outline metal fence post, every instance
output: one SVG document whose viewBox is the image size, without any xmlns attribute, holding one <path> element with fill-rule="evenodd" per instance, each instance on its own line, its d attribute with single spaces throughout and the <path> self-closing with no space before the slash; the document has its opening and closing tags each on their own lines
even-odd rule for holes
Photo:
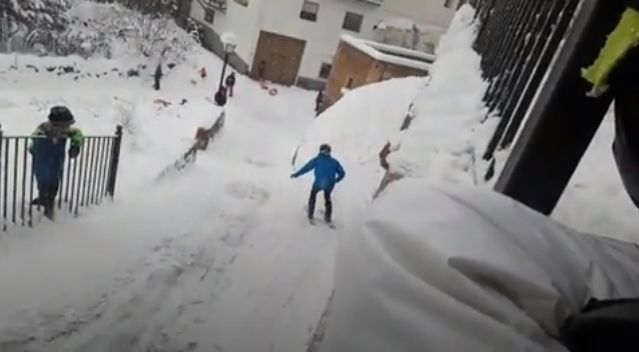
<svg viewBox="0 0 639 352">
<path fill-rule="evenodd" d="M 112 199 L 114 196 L 116 183 L 120 152 L 121 150 L 121 144 L 123 133 L 122 125 L 118 125 L 116 128 L 115 138 L 111 152 L 111 163 L 109 169 L 109 174 L 107 186 L 107 193 Z"/>
<path fill-rule="evenodd" d="M 624 3 L 600 0 L 584 1 L 570 31 L 565 39 L 565 43 L 548 75 L 548 80 L 531 109 L 528 117 L 495 185 L 496 190 L 544 214 L 551 214 L 592 139 L 609 107 L 612 96 L 607 94 L 597 99 L 587 97 L 585 93 L 591 87 L 581 76 L 581 68 L 586 67 L 595 59 L 606 41 L 607 36 L 617 23 L 624 9 Z"/>
<path fill-rule="evenodd" d="M 4 142 L 3 135 L 2 125 L 0 123 L 0 195 L 7 191 L 5 190 L 7 189 L 3 189 L 2 185 L 3 183 L 2 181 L 4 174 L 2 171 L 2 154 Z M 1 216 L 0 219 L 2 219 L 2 230 L 6 232 L 6 223 L 5 223 L 3 218 Z M 7 206 L 6 205 L 3 201 L 0 208 L 3 209 Z"/>
</svg>

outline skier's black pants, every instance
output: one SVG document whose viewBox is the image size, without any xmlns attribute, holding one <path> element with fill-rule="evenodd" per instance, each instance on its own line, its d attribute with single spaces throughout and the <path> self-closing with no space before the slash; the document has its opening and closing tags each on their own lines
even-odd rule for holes
<svg viewBox="0 0 639 352">
<path fill-rule="evenodd" d="M 316 199 L 317 195 L 320 191 L 324 191 L 325 207 L 325 217 L 324 215 L 326 221 L 330 221 L 332 214 L 332 202 L 331 197 L 332 189 L 321 189 L 316 187 L 312 187 L 309 199 L 308 206 L 308 215 L 309 219 L 314 218 L 314 215 L 316 203 Z"/>
</svg>

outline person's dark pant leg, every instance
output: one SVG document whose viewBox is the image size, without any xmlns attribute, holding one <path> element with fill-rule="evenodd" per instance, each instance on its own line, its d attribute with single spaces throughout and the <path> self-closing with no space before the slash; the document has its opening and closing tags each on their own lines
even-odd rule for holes
<svg viewBox="0 0 639 352">
<path fill-rule="evenodd" d="M 639 68 L 636 63 L 639 58 L 639 48 L 633 48 L 614 71 L 611 80 L 611 87 L 615 102 L 615 139 L 613 145 L 613 151 L 616 163 L 625 188 L 633 203 L 639 208 Z"/>
<path fill-rule="evenodd" d="M 54 203 L 58 190 L 59 186 L 56 182 L 51 184 L 45 184 L 39 185 L 39 205 L 42 205 L 46 207 L 52 207 Z"/>
<path fill-rule="evenodd" d="M 325 207 L 325 219 L 327 222 L 331 222 L 332 216 L 332 210 L 333 210 L 331 197 L 332 189 L 326 189 L 325 191 L 324 189 Z"/>
<path fill-rule="evenodd" d="M 309 219 L 313 219 L 315 210 L 316 200 L 317 194 L 319 193 L 320 189 L 313 186 L 310 195 L 308 203 L 308 217 Z"/>
</svg>

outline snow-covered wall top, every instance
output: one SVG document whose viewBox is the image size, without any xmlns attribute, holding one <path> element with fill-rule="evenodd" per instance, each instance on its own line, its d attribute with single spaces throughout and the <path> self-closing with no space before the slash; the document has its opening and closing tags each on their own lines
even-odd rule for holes
<svg viewBox="0 0 639 352">
<path fill-rule="evenodd" d="M 349 35 L 345 34 L 341 36 L 341 40 L 347 43 L 362 52 L 378 61 L 400 66 L 408 67 L 428 72 L 430 68 L 430 62 L 434 61 L 434 56 L 424 53 L 408 49 L 390 45 L 377 43 L 370 41 L 361 40 Z M 407 57 L 415 58 L 414 60 Z"/>
</svg>

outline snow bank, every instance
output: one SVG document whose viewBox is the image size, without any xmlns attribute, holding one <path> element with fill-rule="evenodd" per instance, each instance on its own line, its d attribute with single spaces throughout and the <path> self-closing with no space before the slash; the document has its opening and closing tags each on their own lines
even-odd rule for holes
<svg viewBox="0 0 639 352">
<path fill-rule="evenodd" d="M 463 6 L 454 19 L 448 32 L 442 38 L 437 54 L 438 58 L 430 70 L 431 78 L 429 86 L 414 102 L 415 116 L 410 128 L 398 138 L 399 144 L 398 151 L 390 155 L 389 160 L 392 171 L 407 177 L 425 178 L 434 182 L 448 182 L 468 184 L 479 183 L 475 170 L 477 149 L 483 146 L 494 126 L 489 124 L 481 125 L 480 120 L 484 112 L 482 97 L 488 84 L 481 79 L 480 56 L 471 47 L 476 34 L 473 20 L 474 10 L 469 6 Z"/>
<path fill-rule="evenodd" d="M 566 352 L 565 348 L 556 340 L 561 325 L 569 315 L 579 312 L 590 298 L 609 299 L 639 296 L 639 276 L 636 271 L 639 260 L 639 251 L 634 245 L 582 234 L 569 229 L 497 193 L 461 187 L 430 188 L 426 180 L 407 179 L 396 182 L 374 204 L 365 225 L 357 232 L 342 240 L 337 257 L 335 299 L 324 351 L 337 352 L 362 351 L 543 351 Z"/>
<path fill-rule="evenodd" d="M 414 77 L 391 80 L 358 88 L 350 91 L 335 104 L 316 119 L 309 129 L 298 150 L 296 161 L 298 167 L 308 159 L 316 155 L 320 144 L 329 143 L 333 148 L 333 155 L 342 162 L 346 169 L 347 176 L 345 182 L 352 183 L 356 181 L 363 191 L 362 197 L 372 195 L 384 173 L 380 167 L 378 154 L 384 146 L 399 130 L 408 112 L 409 106 L 425 87 L 428 79 Z"/>
</svg>

